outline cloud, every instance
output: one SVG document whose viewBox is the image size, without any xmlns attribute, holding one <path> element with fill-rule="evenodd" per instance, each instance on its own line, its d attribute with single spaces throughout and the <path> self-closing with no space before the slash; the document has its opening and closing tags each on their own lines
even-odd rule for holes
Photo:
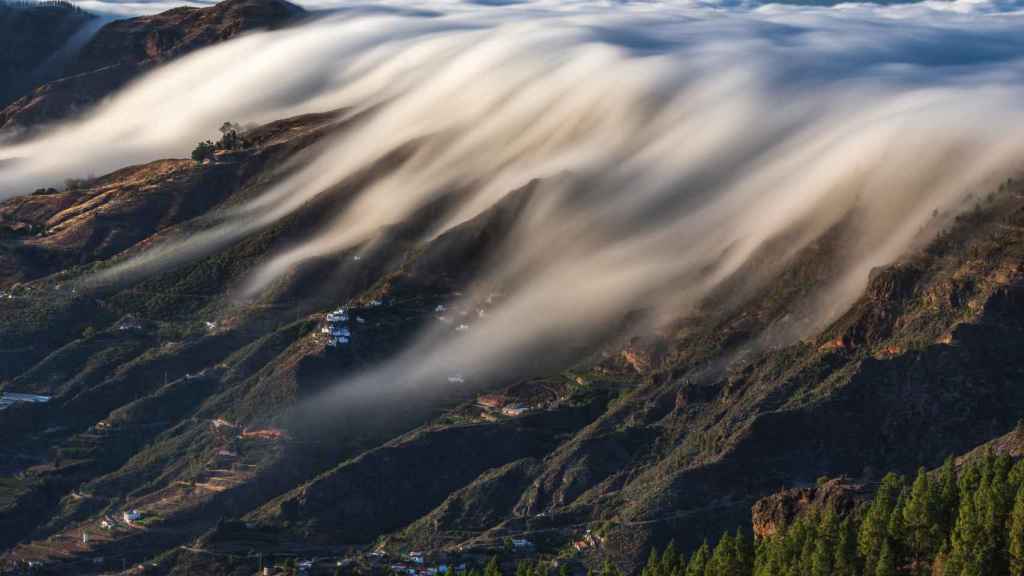
<svg viewBox="0 0 1024 576">
<path fill-rule="evenodd" d="M 381 228 L 448 194 L 464 193 L 454 214 L 435 223 L 430 235 L 442 233 L 496 205 L 510 191 L 539 176 L 546 180 L 478 285 L 506 289 L 505 298 L 471 327 L 472 338 L 439 327 L 427 330 L 397 359 L 334 389 L 335 407 L 400 395 L 430 396 L 490 382 L 539 354 L 563 350 L 613 327 L 629 310 L 646 309 L 652 322 L 680 316 L 751 266 L 768 245 L 787 239 L 774 264 L 749 277 L 755 288 L 802 248 L 844 222 L 846 256 L 835 279 L 819 287 L 813 308 L 816 326 L 843 311 L 863 288 L 869 268 L 892 261 L 928 235 L 933 212 L 957 213 L 971 193 L 982 193 L 1019 169 L 1024 140 L 1016 128 L 1024 118 L 1024 40 L 1013 4 L 967 2 L 821 7 L 680 2 L 606 3 L 544 1 L 485 5 L 459 2 L 378 3 L 396 13 L 340 13 L 296 28 L 253 34 L 188 56 L 138 80 L 81 121 L 57 128 L 40 139 L 0 149 L 0 157 L 23 159 L 0 172 L 0 191 L 14 194 L 65 176 L 95 172 L 163 156 L 181 156 L 224 121 L 261 122 L 299 113 L 343 108 L 366 117 L 333 137 L 289 176 L 206 232 L 129 261 L 114 273 L 145 273 L 215 251 L 274 222 L 394 151 L 416 143 L 408 160 L 337 206 L 332 223 L 255 271 L 245 289 L 255 295 L 306 261 L 359 246 Z M 447 381 L 454 372 L 467 375 L 465 385 Z M 484 297 L 470 290 L 464 306 Z"/>
</svg>

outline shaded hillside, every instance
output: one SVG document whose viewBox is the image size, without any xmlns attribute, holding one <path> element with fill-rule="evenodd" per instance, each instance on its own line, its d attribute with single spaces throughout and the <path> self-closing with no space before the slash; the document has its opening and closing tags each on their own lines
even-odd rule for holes
<svg viewBox="0 0 1024 576">
<path fill-rule="evenodd" d="M 49 78 L 26 94 L 24 89 L 19 91 L 23 96 L 0 110 L 0 130 L 19 130 L 63 119 L 83 110 L 114 92 L 136 76 L 176 57 L 250 31 L 280 27 L 293 21 L 304 13 L 302 9 L 283 0 L 229 0 L 206 8 L 180 7 L 159 14 L 115 21 L 103 26 L 63 67 L 63 74 L 57 79 Z"/>
<path fill-rule="evenodd" d="M 64 2 L 37 3 L 33 2 L 0 2 L 0 107 L 5 106 L 38 84 L 52 79 L 62 73 L 59 53 L 95 16 Z"/>
</svg>

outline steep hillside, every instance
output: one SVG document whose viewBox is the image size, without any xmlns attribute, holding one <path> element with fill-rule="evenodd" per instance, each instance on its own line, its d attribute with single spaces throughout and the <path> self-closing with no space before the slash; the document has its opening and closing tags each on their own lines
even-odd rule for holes
<svg viewBox="0 0 1024 576">
<path fill-rule="evenodd" d="M 59 78 L 42 78 L 30 92 L 27 87 L 11 92 L 21 97 L 10 103 L 0 100 L 6 106 L 0 109 L 0 131 L 18 131 L 67 118 L 108 96 L 140 74 L 174 58 L 212 44 L 229 39 L 249 31 L 281 27 L 302 16 L 302 9 L 283 0 L 230 0 L 205 8 L 177 8 L 155 15 L 115 21 L 100 28 L 63 66 Z M 20 50 L 29 43 L 19 43 Z"/>
<path fill-rule="evenodd" d="M 455 545 L 487 546 L 512 535 L 543 538 L 547 549 L 560 550 L 582 534 L 582 527 L 601 528 L 606 553 L 632 568 L 651 544 L 663 545 L 670 536 L 689 550 L 708 535 L 743 524 L 754 501 L 780 487 L 812 483 L 821 475 L 849 475 L 872 480 L 879 471 L 937 465 L 946 454 L 963 451 L 1011 428 L 1024 408 L 1024 394 L 1017 385 L 1024 367 L 1015 349 L 1020 343 L 1023 201 L 1015 185 L 989 197 L 925 250 L 896 265 L 873 272 L 867 292 L 852 309 L 821 334 L 794 345 L 765 350 L 750 346 L 751 338 L 799 303 L 803 287 L 788 282 L 813 270 L 826 270 L 835 248 L 820 244 L 801 256 L 776 288 L 733 309 L 709 309 L 705 317 L 683 322 L 676 333 L 663 335 L 658 344 L 629 346 L 621 358 L 583 364 L 588 373 L 579 380 L 603 389 L 615 382 L 602 376 L 629 362 L 640 369 L 606 412 L 544 454 L 514 455 L 474 482 L 463 479 L 447 486 L 452 495 L 435 510 L 389 541 L 400 550 Z M 367 521 L 346 523 L 344 510 L 373 499 L 343 491 L 354 464 L 345 464 L 271 507 L 285 523 L 340 541 L 370 541 L 374 534 L 394 528 L 367 530 Z M 431 454 L 410 449 L 406 458 L 393 454 L 391 464 L 412 469 Z M 392 483 L 374 489 L 403 502 L 400 474 Z M 479 448 L 462 447 L 465 454 L 494 445 L 485 435 L 478 435 Z M 728 366 L 715 361 L 723 356 L 735 358 Z M 498 499 L 490 484 L 503 487 Z M 367 471 L 375 478 L 391 476 Z"/>
<path fill-rule="evenodd" d="M 542 180 L 525 181 L 488 209 L 438 235 L 435 226 L 458 210 L 459 194 L 442 195 L 377 230 L 358 247 L 326 253 L 292 270 L 256 297 L 243 290 L 249 273 L 334 224 L 337 209 L 402 168 L 425 142 L 413 139 L 271 223 L 219 237 L 216 249 L 144 259 L 175 241 L 214 231 L 225 216 L 266 192 L 318 143 L 374 118 L 374 109 L 305 115 L 242 131 L 203 160 L 165 159 L 0 202 L 0 436 L 0 545 L 5 563 L 41 562 L 50 573 L 100 573 L 143 561 L 153 573 L 252 573 L 264 559 L 313 556 L 364 563 L 370 570 L 418 549 L 475 563 L 491 555 L 555 559 L 577 568 L 608 562 L 636 573 L 651 548 L 674 542 L 689 554 L 708 537 L 749 525 L 757 501 L 755 531 L 765 538 L 805 510 L 829 504 L 852 510 L 886 471 L 911 472 L 1000 437 L 1014 428 L 1024 410 L 1024 186 L 1006 181 L 956 216 L 935 213 L 936 239 L 862 279 L 867 287 L 852 306 L 822 323 L 816 289 L 837 279 L 850 250 L 845 221 L 788 260 L 787 237 L 769 241 L 751 261 L 778 273 L 766 287 L 748 290 L 750 270 L 740 269 L 717 294 L 657 330 L 636 322 L 639 310 L 614 310 L 612 327 L 537 353 L 525 367 L 462 387 L 464 376 L 452 373 L 442 394 L 381 384 L 330 411 L 332 394 L 404 352 L 420 333 L 467 338 L 443 313 L 486 316 L 503 287 L 462 310 L 446 310 L 514 240 L 515 224 L 545 199 Z M 245 29 L 293 17 L 289 6 L 229 1 L 211 9 L 179 9 L 147 20 L 122 22 L 100 32 L 81 57 L 95 66 L 105 45 L 126 44 L 125 66 L 145 66 Z M 811 488 L 821 476 L 847 478 Z"/>
<path fill-rule="evenodd" d="M 0 107 L 5 106 L 36 85 L 60 75 L 65 64 L 62 50 L 74 44 L 73 39 L 78 35 L 88 35 L 96 17 L 66 2 L 0 2 Z"/>
</svg>

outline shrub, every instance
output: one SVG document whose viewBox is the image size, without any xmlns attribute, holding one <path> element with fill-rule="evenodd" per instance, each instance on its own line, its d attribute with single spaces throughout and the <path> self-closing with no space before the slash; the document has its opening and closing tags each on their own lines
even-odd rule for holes
<svg viewBox="0 0 1024 576">
<path fill-rule="evenodd" d="M 210 140 L 199 142 L 191 154 L 191 158 L 198 163 L 201 163 L 208 159 L 212 159 L 214 155 L 215 146 Z"/>
</svg>

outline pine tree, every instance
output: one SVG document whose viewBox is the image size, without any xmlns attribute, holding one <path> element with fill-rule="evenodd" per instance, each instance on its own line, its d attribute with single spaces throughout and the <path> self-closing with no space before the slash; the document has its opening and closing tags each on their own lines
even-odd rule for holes
<svg viewBox="0 0 1024 576">
<path fill-rule="evenodd" d="M 752 574 L 755 576 L 772 576 L 782 573 L 782 568 L 779 554 L 780 546 L 776 545 L 779 540 L 778 535 L 757 540 L 755 545 L 754 566 Z"/>
<path fill-rule="evenodd" d="M 830 550 L 835 546 L 838 538 L 839 526 L 839 519 L 833 507 L 829 506 L 821 515 L 818 523 L 816 535 L 818 539 L 824 540 Z"/>
<path fill-rule="evenodd" d="M 977 532 L 971 550 L 970 559 L 963 569 L 969 574 L 985 575 L 1005 572 L 998 572 L 996 558 L 1000 545 L 1000 541 L 1004 535 L 999 510 L 1000 506 L 998 493 L 1000 492 L 998 472 L 995 468 L 996 460 L 990 454 L 986 459 L 982 483 L 973 495 L 977 524 Z"/>
<path fill-rule="evenodd" d="M 994 459 L 989 479 L 981 495 L 984 500 L 981 504 L 984 531 L 988 545 L 987 571 L 994 574 L 1005 574 L 1009 571 L 1008 536 L 1008 525 L 1013 506 L 1015 494 L 1009 490 L 1008 479 L 1012 463 L 1007 455 L 1001 454 Z"/>
<path fill-rule="evenodd" d="M 973 484 L 976 478 L 980 482 L 984 475 L 977 467 L 971 466 L 961 477 L 960 508 L 950 540 L 950 550 L 945 562 L 944 575 L 949 576 L 982 576 L 986 573 L 990 558 L 990 543 L 987 538 L 978 505 L 985 497 L 981 493 L 988 490 L 980 484 Z M 973 478 L 963 479 L 970 474 Z"/>
<path fill-rule="evenodd" d="M 641 576 L 660 576 L 660 565 L 658 553 L 656 548 L 652 547 L 646 564 L 641 572 Z"/>
<path fill-rule="evenodd" d="M 887 541 L 890 546 L 894 565 L 901 566 L 905 564 L 907 546 L 907 532 L 904 521 L 904 512 L 909 496 L 909 491 L 904 487 L 901 491 L 896 504 L 889 516 L 889 522 L 887 528 Z"/>
<path fill-rule="evenodd" d="M 815 533 L 807 544 L 811 547 L 809 573 L 817 576 L 829 576 L 832 572 L 834 548 L 838 537 L 838 518 L 833 508 L 829 507 L 820 516 Z"/>
<path fill-rule="evenodd" d="M 835 576 L 854 576 L 859 573 L 857 557 L 857 538 L 851 518 L 845 518 L 840 525 L 833 563 Z"/>
<path fill-rule="evenodd" d="M 516 566 L 516 576 L 533 576 L 532 572 L 532 567 L 528 561 L 519 561 Z"/>
<path fill-rule="evenodd" d="M 940 503 L 936 500 L 937 494 L 924 468 L 920 467 L 902 513 L 907 544 L 914 567 L 915 574 L 924 574 L 930 561 L 937 551 L 939 544 L 937 540 L 941 530 Z"/>
<path fill-rule="evenodd" d="M 485 567 L 484 572 L 484 576 L 502 576 L 502 572 L 496 556 L 493 556 L 490 560 Z"/>
<path fill-rule="evenodd" d="M 741 573 L 745 575 L 751 575 L 754 569 L 755 551 L 753 540 L 747 537 L 742 530 L 738 528 L 735 535 L 734 540 L 738 562 L 740 567 Z"/>
<path fill-rule="evenodd" d="M 1010 574 L 1013 576 L 1024 576 L 1024 488 L 1018 488 L 1011 516 L 1008 538 L 1008 549 Z"/>
<path fill-rule="evenodd" d="M 833 566 L 832 564 L 833 552 L 827 540 L 823 538 L 818 538 L 815 543 L 814 550 L 811 561 L 811 572 L 812 576 L 833 576 Z"/>
<path fill-rule="evenodd" d="M 811 530 L 803 540 L 797 565 L 797 570 L 800 575 L 813 574 L 813 560 L 815 549 L 815 534 Z"/>
<path fill-rule="evenodd" d="M 876 566 L 885 543 L 888 539 L 890 517 L 902 490 L 902 479 L 894 474 L 890 473 L 883 478 L 878 491 L 866 513 L 858 535 L 858 551 L 864 562 L 865 574 L 872 574 L 876 573 Z"/>
<path fill-rule="evenodd" d="M 959 491 L 957 475 L 952 457 L 948 457 L 944 463 L 939 475 L 939 500 L 938 505 L 939 509 L 940 527 L 939 531 L 943 536 L 943 542 L 947 542 L 953 528 L 959 509 Z"/>
<path fill-rule="evenodd" d="M 700 547 L 696 550 L 691 558 L 686 571 L 686 576 L 704 576 L 710 556 L 710 548 L 708 542 L 705 540 Z"/>
<path fill-rule="evenodd" d="M 879 556 L 874 574 L 877 576 L 896 576 L 896 563 L 895 554 L 890 543 L 886 541 L 882 548 L 881 552 Z"/>
<path fill-rule="evenodd" d="M 678 576 L 678 554 L 675 547 L 674 541 L 670 541 L 664 551 L 658 564 L 659 576 Z"/>
<path fill-rule="evenodd" d="M 734 539 L 727 531 L 720 538 L 715 548 L 705 573 L 709 576 L 741 576 L 742 571 Z"/>
<path fill-rule="evenodd" d="M 1015 495 L 1017 491 L 1024 483 L 1024 458 L 1016 462 L 1012 467 L 1010 472 L 1008 475 L 1008 483 Z"/>
</svg>

